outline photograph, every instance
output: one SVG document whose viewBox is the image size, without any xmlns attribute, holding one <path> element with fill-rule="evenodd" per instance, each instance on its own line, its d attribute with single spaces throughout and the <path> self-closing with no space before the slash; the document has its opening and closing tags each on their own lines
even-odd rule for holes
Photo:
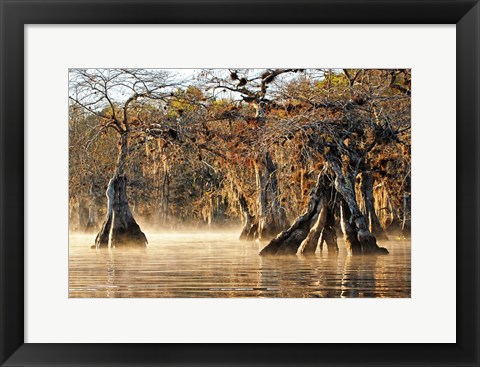
<svg viewBox="0 0 480 367">
<path fill-rule="evenodd" d="M 411 298 L 411 290 L 411 192 L 411 110 L 412 70 L 403 68 L 241 68 L 228 66 L 224 68 L 197 69 L 111 68 L 69 68 L 68 73 L 68 201 L 68 292 L 68 298 Z"/>
</svg>

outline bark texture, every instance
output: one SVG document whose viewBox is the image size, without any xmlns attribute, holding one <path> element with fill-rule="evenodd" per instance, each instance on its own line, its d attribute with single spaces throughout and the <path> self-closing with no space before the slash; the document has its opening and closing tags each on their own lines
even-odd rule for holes
<svg viewBox="0 0 480 367">
<path fill-rule="evenodd" d="M 243 217 L 243 227 L 239 239 L 242 240 L 254 240 L 258 224 L 255 222 L 255 218 L 250 213 L 248 206 L 247 201 L 243 194 L 239 194 L 239 203 L 240 207 Z"/>
<path fill-rule="evenodd" d="M 352 225 L 352 218 L 350 210 L 348 206 L 345 201 L 342 201 L 340 208 L 341 225 L 345 246 L 348 254 L 354 255 L 358 255 L 362 254 L 362 247 L 357 237 L 358 235 L 355 225 Z"/>
<path fill-rule="evenodd" d="M 316 220 L 312 227 L 311 227 L 307 236 L 301 243 L 297 250 L 297 254 L 314 254 L 317 248 L 323 231 L 325 226 L 327 216 L 328 206 L 326 198 L 322 196 L 319 201 L 317 209 Z"/>
<path fill-rule="evenodd" d="M 107 213 L 106 218 L 99 233 L 97 234 L 94 247 L 98 249 L 103 248 L 135 247 L 145 248 L 148 242 L 146 237 L 135 220 L 130 209 L 126 192 L 127 180 L 125 173 L 125 168 L 128 151 L 128 134 L 124 132 L 121 136 L 116 172 L 113 178 L 109 182 L 106 192 L 107 200 Z"/>
<path fill-rule="evenodd" d="M 95 246 L 98 250 L 100 248 L 137 247 L 145 247 L 148 241 L 145 235 L 141 230 L 139 226 L 136 222 L 130 210 L 126 193 L 126 184 L 127 180 L 125 176 L 115 176 L 109 182 L 106 193 L 108 205 L 107 210 L 107 215 L 102 227 L 95 240 Z"/>
<path fill-rule="evenodd" d="M 328 252 L 330 254 L 334 253 L 338 253 L 339 250 L 337 242 L 337 236 L 335 226 L 336 225 L 335 221 L 335 217 L 331 208 L 329 208 L 327 214 L 326 222 L 321 234 L 318 244 L 320 251 L 323 251 L 323 246 L 324 242 L 327 246 Z"/>
<path fill-rule="evenodd" d="M 411 196 L 409 192 L 405 192 L 404 194 L 403 201 L 403 218 L 401 228 L 401 232 L 402 238 L 409 238 L 411 233 L 411 215 L 410 211 L 411 205 Z"/>
<path fill-rule="evenodd" d="M 272 238 L 287 228 L 288 224 L 286 213 L 280 202 L 280 193 L 277 176 L 277 168 L 269 153 L 267 153 L 260 158 L 256 160 L 255 165 L 256 183 L 258 192 L 257 205 L 257 216 L 258 222 L 256 234 L 256 238 L 261 239 L 267 239 Z"/>
<path fill-rule="evenodd" d="M 301 253 L 314 253 L 318 243 L 327 218 L 328 201 L 326 193 L 326 189 L 327 185 L 325 176 L 321 173 L 318 177 L 317 181 L 311 192 L 307 208 L 303 214 L 297 218 L 293 224 L 286 230 L 279 234 L 273 239 L 261 250 L 260 255 L 281 255 Z"/>
<path fill-rule="evenodd" d="M 368 220 L 369 228 L 370 232 L 379 240 L 388 240 L 388 237 L 385 232 L 376 213 L 375 208 L 375 201 L 373 189 L 373 183 L 374 181 L 371 173 L 367 171 L 360 174 L 360 183 L 359 187 L 360 189 L 360 193 L 363 203 L 363 213 Z"/>
<path fill-rule="evenodd" d="M 374 197 L 375 211 L 382 227 L 386 230 L 391 226 L 395 219 L 395 210 L 392 204 L 390 196 L 384 181 L 383 181 L 374 186 Z"/>
<path fill-rule="evenodd" d="M 343 173 L 339 160 L 330 156 L 328 160 L 335 175 L 335 189 L 342 195 L 344 203 L 342 207 L 341 219 L 345 242 L 349 253 L 353 255 L 362 254 L 388 254 L 388 250 L 377 245 L 376 238 L 370 231 L 368 227 L 367 222 L 360 210 L 356 200 L 355 187 L 355 175 L 351 172 Z M 358 244 L 353 237 L 359 242 L 360 252 L 357 251 Z"/>
</svg>

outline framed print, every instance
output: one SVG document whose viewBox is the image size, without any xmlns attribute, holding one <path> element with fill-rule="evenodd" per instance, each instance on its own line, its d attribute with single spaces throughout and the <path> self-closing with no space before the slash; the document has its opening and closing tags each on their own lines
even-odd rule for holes
<svg viewBox="0 0 480 367">
<path fill-rule="evenodd" d="M 1 365 L 266 365 L 478 365 L 478 253 L 479 5 L 477 1 L 389 2 L 348 1 L 262 2 L 172 2 L 166 1 L 2 2 L 1 229 Z"/>
</svg>

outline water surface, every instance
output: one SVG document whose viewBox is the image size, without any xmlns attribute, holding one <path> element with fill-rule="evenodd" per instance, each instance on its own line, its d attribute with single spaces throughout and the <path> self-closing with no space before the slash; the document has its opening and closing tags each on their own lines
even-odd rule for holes
<svg viewBox="0 0 480 367">
<path fill-rule="evenodd" d="M 71 234 L 69 248 L 69 296 L 101 298 L 114 297 L 154 298 L 167 297 L 321 297 L 410 297 L 411 292 L 410 241 L 390 241 L 380 243 L 391 252 L 386 256 L 369 256 L 355 257 L 347 256 L 342 242 L 339 237 L 340 254 L 333 256 L 326 251 L 311 256 L 259 257 L 258 252 L 266 243 L 238 241 L 238 231 L 213 231 L 209 232 L 190 232 L 146 233 L 149 240 L 149 248 L 142 250 L 93 250 L 89 248 L 94 240 L 95 235 Z"/>
</svg>

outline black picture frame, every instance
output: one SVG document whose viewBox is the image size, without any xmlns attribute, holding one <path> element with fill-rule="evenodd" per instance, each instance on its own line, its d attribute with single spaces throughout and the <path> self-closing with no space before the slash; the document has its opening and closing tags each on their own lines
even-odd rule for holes
<svg viewBox="0 0 480 367">
<path fill-rule="evenodd" d="M 268 1 L 241 0 L 227 1 L 203 0 L 130 1 L 112 0 L 87 1 L 49 0 L 0 0 L 1 28 L 1 51 L 0 198 L 1 290 L 0 305 L 0 362 L 2 366 L 98 365 L 221 366 L 291 366 L 314 365 L 339 366 L 479 366 L 479 198 L 480 184 L 479 179 L 480 6 L 478 0 L 410 0 L 406 1 L 370 0 L 286 0 Z M 217 23 L 258 24 L 456 24 L 457 98 L 456 144 L 457 214 L 456 230 L 457 290 L 457 342 L 453 344 L 29 344 L 24 342 L 24 181 L 30 178 L 24 176 L 24 25 L 29 24 L 170 24 L 175 23 L 208 24 Z"/>
</svg>

